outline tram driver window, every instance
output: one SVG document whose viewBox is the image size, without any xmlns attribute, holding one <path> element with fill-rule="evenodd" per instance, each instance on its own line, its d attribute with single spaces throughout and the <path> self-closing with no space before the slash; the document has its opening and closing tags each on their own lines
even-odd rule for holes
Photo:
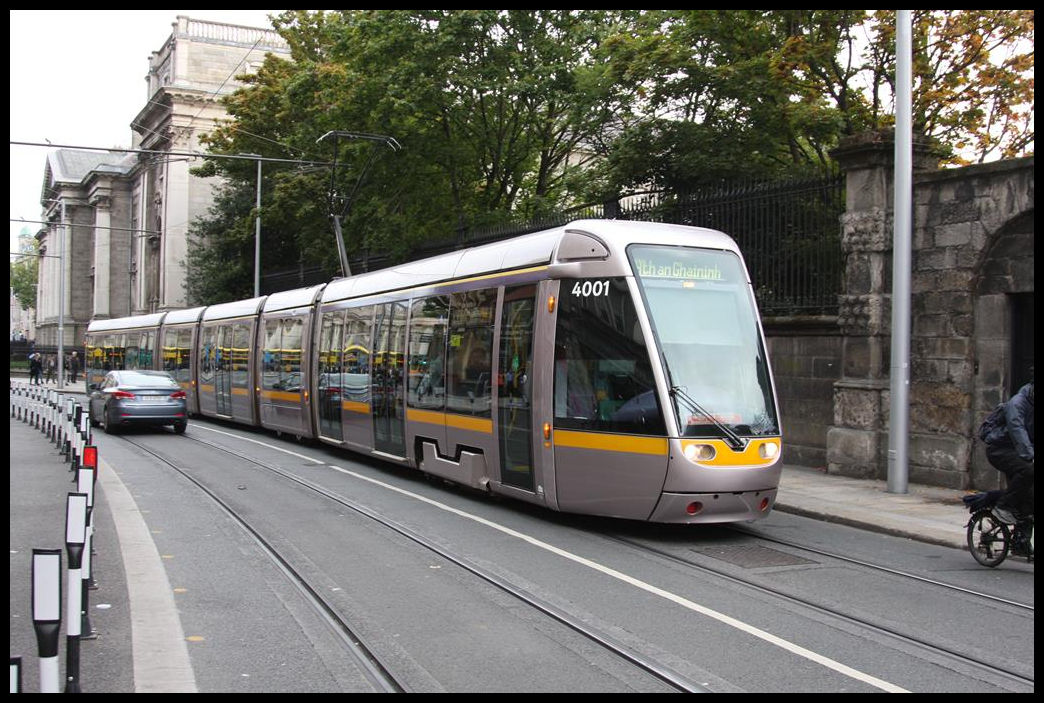
<svg viewBox="0 0 1044 703">
<path fill-rule="evenodd" d="M 593 281 L 566 279 L 561 282 L 554 362 L 554 413 L 556 428 L 663 435 L 667 431 L 656 395 L 649 354 L 639 331 L 638 318 L 625 279 L 619 278 Z"/>
</svg>

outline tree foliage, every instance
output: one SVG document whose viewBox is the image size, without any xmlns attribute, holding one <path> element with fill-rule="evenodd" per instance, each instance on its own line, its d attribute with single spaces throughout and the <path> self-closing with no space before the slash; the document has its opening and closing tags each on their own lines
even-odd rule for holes
<svg viewBox="0 0 1044 703">
<path fill-rule="evenodd" d="M 286 162 L 265 161 L 262 208 L 263 265 L 321 264 L 332 274 L 338 269 L 330 216 L 347 211 L 344 227 L 349 253 L 378 252 L 399 258 L 426 241 L 452 239 L 459 228 L 530 218 L 570 205 L 644 188 L 684 189 L 728 178 L 795 174 L 824 165 L 841 137 L 891 124 L 891 86 L 894 81 L 894 12 L 851 10 L 291 10 L 274 17 L 274 27 L 291 47 L 291 61 L 270 55 L 256 74 L 240 77 L 246 86 L 224 100 L 231 120 L 208 137 L 214 153 L 257 153 Z M 1033 11 L 916 11 L 917 36 L 915 110 L 918 128 L 950 148 L 953 162 L 1033 151 Z M 227 237 L 215 255 L 194 252 L 190 266 L 220 266 L 213 279 L 243 288 L 233 255 L 252 244 L 254 162 L 214 160 L 203 171 L 228 177 L 234 185 L 210 220 L 196 227 L 199 244 Z M 348 139 L 320 140 L 331 131 L 389 135 L 403 147 L 395 152 L 379 142 Z M 205 299 L 206 276 L 192 273 L 190 287 Z"/>
<path fill-rule="evenodd" d="M 992 158 L 1011 158 L 1032 152 L 1034 139 L 1033 115 L 1034 95 L 1033 60 L 1034 10 L 989 10 L 967 11 L 914 10 L 913 15 L 914 57 L 913 67 L 914 89 L 913 117 L 915 130 L 934 138 L 951 150 L 949 163 L 960 164 L 985 161 Z M 895 59 L 886 49 L 894 44 L 895 11 L 875 11 L 871 29 L 873 33 L 873 94 L 894 93 Z M 892 124 L 894 111 L 882 114 L 879 100 L 875 99 L 875 123 Z"/>
<path fill-rule="evenodd" d="M 13 293 L 23 308 L 33 310 L 36 306 L 39 263 L 38 250 L 38 242 L 32 240 L 32 251 L 20 256 L 10 263 L 10 286 Z"/>
</svg>

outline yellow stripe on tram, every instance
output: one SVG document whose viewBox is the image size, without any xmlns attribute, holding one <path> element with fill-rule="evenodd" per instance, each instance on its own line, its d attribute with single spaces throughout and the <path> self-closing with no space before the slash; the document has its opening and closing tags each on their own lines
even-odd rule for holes
<svg viewBox="0 0 1044 703">
<path fill-rule="evenodd" d="M 493 433 L 492 419 L 466 416 L 462 415 L 408 408 L 407 413 L 407 419 L 412 422 L 418 422 L 437 425 L 443 425 L 453 428 L 489 434 Z"/>
<path fill-rule="evenodd" d="M 668 440 L 664 437 L 649 437 L 563 430 L 556 430 L 554 434 L 554 442 L 556 446 L 573 448 L 663 456 L 668 456 Z"/>
</svg>

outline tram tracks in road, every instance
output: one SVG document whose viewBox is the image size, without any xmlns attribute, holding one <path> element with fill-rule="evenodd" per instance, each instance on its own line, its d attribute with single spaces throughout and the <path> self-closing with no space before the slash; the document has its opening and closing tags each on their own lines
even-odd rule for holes
<svg viewBox="0 0 1044 703">
<path fill-rule="evenodd" d="M 379 524 L 444 559 L 588 639 L 627 663 L 643 671 L 670 688 L 682 692 L 707 692 L 702 685 L 622 643 L 610 635 L 591 626 L 581 618 L 530 593 L 523 587 L 454 553 L 414 530 L 364 505 L 286 470 L 213 442 L 186 435 L 180 441 L 189 440 L 231 455 L 300 486 Z M 253 537 L 267 554 L 345 640 L 346 645 L 368 675 L 376 691 L 396 692 L 409 690 L 363 641 L 337 609 L 308 584 L 306 579 L 256 530 L 232 507 L 212 490 L 195 478 L 174 460 L 141 443 L 127 438 L 130 443 L 176 471 L 199 488 Z"/>
<path fill-rule="evenodd" d="M 342 642 L 345 648 L 375 692 L 397 693 L 408 690 L 383 663 L 378 655 L 367 647 L 363 639 L 357 635 L 351 623 L 339 613 L 333 605 L 309 584 L 308 580 L 262 535 L 238 512 L 212 490 L 191 475 L 171 459 L 140 442 L 124 437 L 126 441 L 174 470 L 197 487 L 244 530 L 258 545 L 261 550 L 313 608 Z"/>
<path fill-rule="evenodd" d="M 835 560 L 859 566 L 863 568 L 919 582 L 954 592 L 965 594 L 1032 613 L 1034 612 L 1034 605 L 1024 603 L 1001 597 L 912 573 L 857 559 L 847 556 L 769 536 L 742 526 L 730 525 L 726 528 L 742 535 Z"/>
<path fill-rule="evenodd" d="M 1003 679 L 1017 686 L 1028 686 L 1032 690 L 1035 679 L 1009 667 L 1002 651 L 997 652 L 998 660 L 989 661 L 957 651 L 953 647 L 900 631 L 790 592 L 769 586 L 754 578 L 743 578 L 724 568 L 715 568 L 692 558 L 641 542 L 633 538 L 601 533 L 604 538 L 644 554 L 692 569 L 797 605 L 818 614 L 825 615 L 918 648 L 931 656 L 946 658 L 974 668 L 980 672 Z M 988 602 L 998 602 L 1025 612 L 1032 618 L 1033 606 L 1015 602 L 907 573 L 771 538 L 733 526 L 727 526 L 731 530 L 758 540 L 773 542 L 854 564 L 884 573 L 906 577 L 982 598 Z"/>
</svg>

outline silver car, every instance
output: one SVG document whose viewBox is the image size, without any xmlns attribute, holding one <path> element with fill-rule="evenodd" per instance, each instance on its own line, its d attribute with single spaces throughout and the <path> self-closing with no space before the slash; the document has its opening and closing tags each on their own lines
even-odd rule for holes
<svg viewBox="0 0 1044 703">
<path fill-rule="evenodd" d="M 118 427 L 136 425 L 172 425 L 175 433 L 182 434 L 187 426 L 187 408 L 186 393 L 168 372 L 160 371 L 137 370 L 109 371 L 101 384 L 91 384 L 88 389 L 89 393 L 88 415 L 92 426 L 101 425 L 107 433 L 112 434 Z"/>
</svg>

